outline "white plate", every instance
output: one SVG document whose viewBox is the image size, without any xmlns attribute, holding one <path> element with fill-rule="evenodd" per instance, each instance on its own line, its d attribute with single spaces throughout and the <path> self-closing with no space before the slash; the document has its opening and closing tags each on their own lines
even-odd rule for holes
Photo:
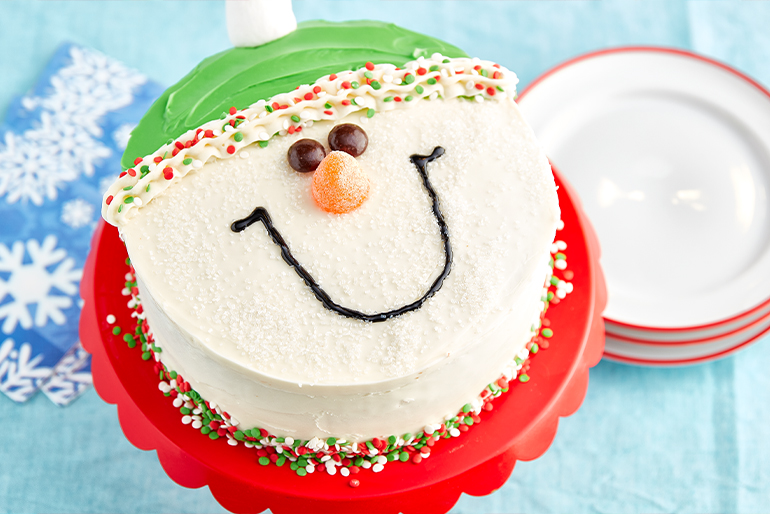
<svg viewBox="0 0 770 514">
<path fill-rule="evenodd" d="M 607 335 L 605 339 L 605 358 L 630 364 L 655 366 L 668 365 L 685 365 L 708 361 L 723 357 L 759 339 L 770 331 L 770 317 L 766 317 L 743 329 L 723 337 L 713 339 L 706 343 L 690 345 L 648 345 L 624 342 Z"/>
<path fill-rule="evenodd" d="M 621 325 L 605 319 L 605 332 L 610 336 L 628 342 L 670 344 L 691 344 L 703 342 L 709 339 L 723 336 L 744 328 L 758 320 L 770 315 L 770 302 L 766 302 L 744 315 L 734 318 L 722 323 L 704 326 L 690 330 L 645 330 L 625 325 Z"/>
<path fill-rule="evenodd" d="M 770 93 L 735 70 L 696 55 L 668 49 L 628 48 L 590 54 L 561 66 L 545 75 L 524 92 L 518 103 L 552 161 L 575 186 L 598 233 L 603 249 L 602 263 L 608 283 L 609 301 L 604 317 L 636 327 L 679 328 L 709 324 L 734 317 L 770 298 L 770 215 L 767 196 L 770 183 Z"/>
</svg>

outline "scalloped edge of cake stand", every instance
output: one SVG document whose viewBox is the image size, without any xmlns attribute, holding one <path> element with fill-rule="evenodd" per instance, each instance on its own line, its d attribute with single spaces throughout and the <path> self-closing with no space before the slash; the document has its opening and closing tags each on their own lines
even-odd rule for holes
<svg viewBox="0 0 770 514">
<path fill-rule="evenodd" d="M 80 321 L 80 335 L 83 345 L 92 355 L 92 371 L 95 389 L 105 402 L 117 405 L 121 427 L 127 439 L 138 449 L 156 451 L 163 469 L 174 482 L 188 488 L 209 487 L 214 497 L 223 507 L 234 512 L 261 512 L 268 508 L 277 514 L 308 510 L 316 512 L 359 512 L 363 508 L 372 512 L 395 513 L 444 513 L 451 509 L 462 493 L 479 497 L 498 490 L 511 476 L 516 460 L 534 460 L 546 451 L 556 435 L 559 418 L 571 415 L 579 408 L 587 392 L 589 369 L 599 362 L 604 350 L 604 323 L 601 315 L 607 300 L 606 286 L 599 262 L 600 250 L 599 242 L 574 190 L 554 168 L 563 211 L 572 211 L 569 230 L 581 232 L 585 248 L 585 268 L 575 272 L 585 274 L 588 304 L 586 319 L 571 320 L 581 326 L 573 327 L 579 350 L 572 363 L 551 369 L 550 362 L 559 360 L 558 345 L 533 360 L 534 377 L 527 386 L 538 387 L 533 382 L 555 381 L 556 388 L 537 405 L 528 405 L 533 415 L 524 427 L 511 437 L 509 433 L 496 449 L 481 456 L 472 453 L 473 445 L 484 441 L 484 436 L 507 429 L 500 414 L 495 428 L 495 409 L 484 424 L 474 427 L 462 437 L 445 441 L 444 457 L 426 460 L 419 466 L 404 468 L 397 464 L 377 475 L 367 471 L 359 475 L 362 487 L 351 489 L 343 477 L 303 477 L 284 473 L 273 484 L 260 481 L 259 474 L 265 471 L 253 458 L 254 476 L 237 476 L 205 459 L 195 448 L 210 442 L 179 422 L 178 414 L 169 402 L 161 416 L 137 405 L 137 393 L 120 378 L 142 361 L 135 352 L 128 357 L 108 348 L 112 335 L 106 322 L 99 322 L 98 303 L 118 293 L 106 280 L 96 280 L 97 261 L 114 265 L 125 260 L 125 252 L 104 246 L 105 238 L 117 239 L 116 230 L 102 221 L 96 230 L 81 284 L 81 294 L 85 302 Z M 422 466 L 425 470 L 420 479 L 399 480 L 399 476 Z M 571 309 L 569 296 L 560 309 Z M 425 466 L 434 463 L 444 458 L 444 466 Z M 289 470 L 275 468 L 269 471 L 278 474 Z M 512 394 L 496 399 L 496 406 Z M 368 489 L 364 485 L 372 482 L 379 486 Z M 122 277 L 125 270 L 113 271 Z M 125 296 L 116 300 L 125 305 Z M 559 316 L 569 318 L 569 311 Z M 567 328 L 557 324 L 557 331 Z M 393 491 L 387 488 L 392 481 Z"/>
</svg>

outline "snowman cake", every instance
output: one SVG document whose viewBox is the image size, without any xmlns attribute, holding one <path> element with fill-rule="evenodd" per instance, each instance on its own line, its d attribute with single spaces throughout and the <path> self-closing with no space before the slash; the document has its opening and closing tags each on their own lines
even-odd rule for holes
<svg viewBox="0 0 770 514">
<path fill-rule="evenodd" d="M 527 354 L 545 306 L 544 286 L 551 277 L 550 251 L 559 219 L 556 189 L 548 161 L 514 102 L 516 75 L 498 64 L 474 58 L 441 41 L 380 22 L 308 22 L 282 38 L 255 47 L 231 49 L 207 59 L 159 99 L 133 133 L 124 160 L 126 169 L 104 196 L 102 215 L 120 230 L 136 274 L 139 315 L 165 380 L 160 387 L 189 413 L 184 420 L 206 433 L 259 448 L 262 464 L 288 462 L 299 471 L 322 464 L 305 455 L 338 456 L 324 460 L 328 472 L 358 466 L 380 468 L 389 460 L 428 456 L 432 439 L 459 435 L 483 409 L 485 396 L 499 394 Z"/>
</svg>

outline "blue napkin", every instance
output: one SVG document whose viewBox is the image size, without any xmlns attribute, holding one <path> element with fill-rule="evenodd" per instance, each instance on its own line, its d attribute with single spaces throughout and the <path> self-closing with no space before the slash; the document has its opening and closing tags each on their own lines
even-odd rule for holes
<svg viewBox="0 0 770 514">
<path fill-rule="evenodd" d="M 5 122 L 0 127 L 0 390 L 16 402 L 26 401 L 41 388 L 54 403 L 65 406 L 90 385 L 90 358 L 78 343 L 78 324 L 82 301 L 79 296 L 79 286 L 93 231 L 99 217 L 102 193 L 121 170 L 120 159 L 132 129 L 163 88 L 136 71 L 94 50 L 65 43 L 57 49 L 32 92 L 11 102 Z"/>
</svg>

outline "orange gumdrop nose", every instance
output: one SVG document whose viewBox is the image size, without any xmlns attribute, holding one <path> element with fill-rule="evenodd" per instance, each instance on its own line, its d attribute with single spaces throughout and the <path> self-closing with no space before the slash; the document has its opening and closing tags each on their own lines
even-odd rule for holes
<svg viewBox="0 0 770 514">
<path fill-rule="evenodd" d="M 312 185 L 312 196 L 320 208 L 327 212 L 339 214 L 351 212 L 362 204 L 368 196 L 370 186 L 368 177 L 360 167 L 356 159 L 347 153 L 340 151 L 332 151 L 322 160 L 313 174 Z"/>
</svg>

